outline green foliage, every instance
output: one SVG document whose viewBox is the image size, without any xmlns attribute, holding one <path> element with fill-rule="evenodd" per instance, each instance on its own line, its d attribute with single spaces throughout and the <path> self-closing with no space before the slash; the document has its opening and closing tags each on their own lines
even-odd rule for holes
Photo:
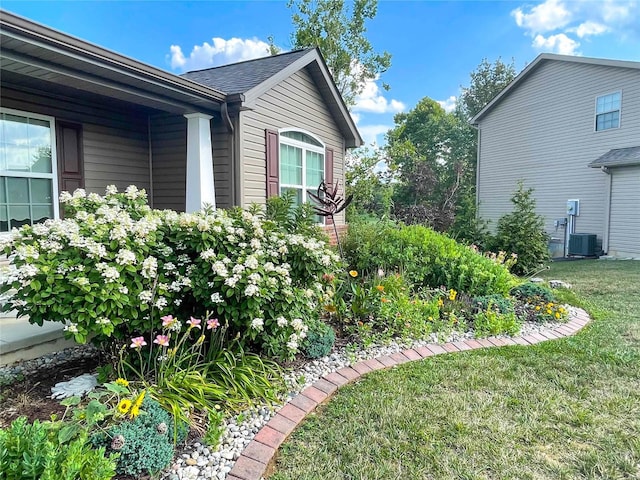
<svg viewBox="0 0 640 480">
<path fill-rule="evenodd" d="M 503 334 L 516 335 L 520 329 L 520 325 L 514 312 L 503 313 L 490 302 L 486 309 L 482 310 L 475 315 L 473 319 L 473 324 L 476 337 L 480 337 Z"/>
<path fill-rule="evenodd" d="M 303 344 L 303 351 L 308 358 L 317 358 L 325 356 L 329 354 L 335 342 L 335 332 L 330 326 L 323 322 L 317 320 L 310 323 L 308 332 Z"/>
<path fill-rule="evenodd" d="M 384 173 L 377 171 L 376 167 L 383 157 L 383 152 L 362 147 L 346 154 L 345 183 L 346 197 L 353 195 L 353 200 L 346 210 L 347 219 L 350 223 L 355 217 L 363 215 L 370 215 L 381 217 L 390 215 L 392 205 L 393 185 Z"/>
<path fill-rule="evenodd" d="M 553 291 L 547 287 L 533 282 L 525 282 L 515 287 L 511 290 L 511 294 L 520 299 L 529 303 L 542 302 L 555 302 L 555 297 Z"/>
<path fill-rule="evenodd" d="M 170 312 L 202 318 L 209 310 L 248 346 L 274 356 L 291 359 L 297 352 L 297 343 L 290 338 L 306 328 L 304 323 L 317 316 L 316 305 L 324 293 L 319 282 L 322 275 L 333 270 L 339 259 L 310 225 L 308 206 L 286 211 L 287 224 L 281 225 L 241 209 L 208 211 L 191 214 L 151 210 L 146 204 L 146 195 L 131 185 L 124 194 L 109 186 L 105 197 L 76 190 L 73 195 L 63 192 L 61 200 L 66 206 L 67 218 L 24 227 L 6 244 L 4 250 L 17 268 L 17 274 L 0 285 L 0 292 L 17 291 L 2 308 L 15 310 L 39 325 L 45 320 L 68 322 L 66 333 L 82 343 L 92 336 L 95 342 L 126 341 L 143 333 L 160 331 L 160 317 Z M 279 317 L 287 318 L 287 326 L 278 326 Z M 286 232 L 290 228 L 310 235 Z"/>
<path fill-rule="evenodd" d="M 516 281 L 505 267 L 444 235 L 422 226 L 403 226 L 390 222 L 371 223 L 352 224 L 345 238 L 344 246 L 345 256 L 348 263 L 360 271 L 374 274 L 379 267 L 389 272 L 397 271 L 402 273 L 406 280 L 417 287 L 434 287 L 444 286 L 472 296 L 477 296 L 498 293 L 507 294 Z"/>
<path fill-rule="evenodd" d="M 499 312 L 503 314 L 514 313 L 514 303 L 512 299 L 503 295 L 497 294 L 493 294 L 491 295 L 475 297 L 473 300 L 474 305 L 481 310 L 487 310 L 490 306 Z"/>
<path fill-rule="evenodd" d="M 7 480 L 27 479 L 32 480 L 109 480 L 115 475 L 117 454 L 105 457 L 105 448 L 93 449 L 87 439 L 87 431 L 83 430 L 75 439 L 64 443 L 59 441 L 60 423 L 34 421 L 32 425 L 28 423 L 26 417 L 20 417 L 12 422 L 8 429 L 0 429 L 0 477 Z"/>
<path fill-rule="evenodd" d="M 464 112 L 469 120 L 478 113 L 516 77 L 516 73 L 513 59 L 510 64 L 506 64 L 499 58 L 492 64 L 485 58 L 470 75 L 471 80 L 470 86 L 462 89 L 461 99 Z"/>
<path fill-rule="evenodd" d="M 499 250 L 517 254 L 517 262 L 513 269 L 515 273 L 522 275 L 533 273 L 549 260 L 548 242 L 549 238 L 544 229 L 544 218 L 536 213 L 536 202 L 532 195 L 534 189 L 525 189 L 522 181 L 519 181 L 518 188 L 510 200 L 514 205 L 513 211 L 499 219 L 495 236 L 490 243 L 493 250 Z"/>
<path fill-rule="evenodd" d="M 206 444 L 213 447 L 217 447 L 220 443 L 225 431 L 223 424 L 224 414 L 222 410 L 209 410 L 208 416 L 207 429 L 203 438 Z"/>
<path fill-rule="evenodd" d="M 173 423 L 171 416 L 149 397 L 145 397 L 142 406 L 144 412 L 131 421 L 121 423 L 111 428 L 106 432 L 101 432 L 92 437 L 92 442 L 97 446 L 120 454 L 117 466 L 116 473 L 137 476 L 147 473 L 153 475 L 170 464 L 174 454 L 174 443 L 171 435 Z M 118 442 L 117 436 L 122 436 L 122 441 Z"/>
<path fill-rule="evenodd" d="M 266 208 L 264 214 L 265 220 L 271 222 L 271 226 L 283 233 L 292 233 L 311 236 L 321 239 L 325 238 L 322 232 L 318 226 L 318 218 L 313 209 L 313 204 L 309 203 L 296 204 L 296 200 L 295 193 L 290 190 L 281 195 L 268 198 L 266 202 Z M 250 206 L 250 211 L 257 213 L 262 207 L 258 205 Z"/>
<path fill-rule="evenodd" d="M 289 0 L 287 6 L 294 9 L 292 19 L 295 29 L 291 41 L 293 49 L 316 47 L 320 49 L 335 82 L 347 106 L 354 105 L 356 96 L 364 89 L 367 81 L 374 80 L 391 66 L 391 56 L 388 52 L 376 53 L 366 36 L 366 22 L 375 18 L 377 11 L 377 0 L 356 0 L 350 3 L 343 0 Z"/>
</svg>

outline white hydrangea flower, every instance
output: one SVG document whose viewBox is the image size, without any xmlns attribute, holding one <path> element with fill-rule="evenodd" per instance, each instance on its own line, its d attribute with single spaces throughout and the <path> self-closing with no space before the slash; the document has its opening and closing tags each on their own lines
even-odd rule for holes
<svg viewBox="0 0 640 480">
<path fill-rule="evenodd" d="M 255 272 L 248 276 L 248 279 L 251 283 L 256 284 L 261 280 L 261 276 L 259 273 Z"/>
<path fill-rule="evenodd" d="M 71 333 L 78 333 L 77 323 L 71 323 L 70 324 L 65 326 L 63 331 L 67 331 Z"/>
<path fill-rule="evenodd" d="M 151 291 L 147 290 L 142 290 L 138 296 L 139 300 L 144 303 L 150 303 L 153 298 L 153 294 Z"/>
<path fill-rule="evenodd" d="M 119 287 L 119 292 L 125 295 L 129 294 L 128 287 L 123 285 Z"/>
<path fill-rule="evenodd" d="M 106 317 L 101 317 L 95 321 L 97 322 L 95 323 L 102 325 L 107 325 L 111 323 L 110 319 L 109 319 Z"/>
<path fill-rule="evenodd" d="M 239 280 L 241 278 L 237 275 L 233 275 L 233 276 L 226 279 L 225 281 L 225 285 L 230 286 L 228 287 L 234 288 Z"/>
<path fill-rule="evenodd" d="M 201 252 L 200 256 L 203 260 L 208 261 L 215 258 L 216 256 L 216 254 L 214 250 L 212 249 L 208 249 L 202 252 Z"/>
<path fill-rule="evenodd" d="M 299 331 L 303 329 L 304 328 L 304 324 L 301 318 L 296 318 L 291 321 L 291 326 L 295 329 L 293 330 Z"/>
<path fill-rule="evenodd" d="M 60 193 L 59 198 L 60 203 L 64 204 L 69 203 L 72 199 L 73 198 L 71 194 L 69 192 L 65 191 L 64 191 Z"/>
<path fill-rule="evenodd" d="M 277 316 L 276 322 L 278 326 L 279 327 L 283 328 L 287 326 L 288 324 L 288 323 L 285 317 L 281 316 L 279 316 L 278 318 Z"/>
<path fill-rule="evenodd" d="M 109 185 L 106 187 L 105 194 L 108 195 L 113 195 L 118 193 L 118 190 L 116 186 L 114 185 Z"/>
<path fill-rule="evenodd" d="M 211 295 L 211 302 L 216 303 L 224 303 L 224 301 L 221 294 L 218 292 L 216 292 Z"/>
<path fill-rule="evenodd" d="M 250 297 L 254 296 L 258 296 L 259 292 L 259 288 L 258 286 L 253 284 L 248 284 L 244 292 L 245 296 Z"/>
<path fill-rule="evenodd" d="M 142 276 L 148 279 L 154 278 L 157 274 L 157 260 L 154 256 L 150 256 L 144 260 L 142 264 L 142 270 L 141 272 Z"/>
<path fill-rule="evenodd" d="M 130 250 L 126 249 L 122 249 L 118 251 L 115 261 L 120 265 L 131 265 L 136 263 L 136 258 L 135 253 Z"/>
<path fill-rule="evenodd" d="M 289 340 L 286 345 L 288 349 L 292 351 L 292 352 L 296 352 L 298 349 L 298 345 L 297 341 L 295 341 Z"/>
<path fill-rule="evenodd" d="M 262 331 L 263 329 L 264 324 L 264 320 L 261 318 L 254 318 L 251 323 L 251 328 L 255 330 Z"/>
<path fill-rule="evenodd" d="M 87 195 L 85 190 L 81 188 L 78 188 L 74 190 L 72 197 L 73 199 L 86 198 Z"/>
<path fill-rule="evenodd" d="M 168 304 L 168 303 L 165 297 L 159 297 L 154 304 L 154 305 L 158 310 L 162 310 L 165 309 Z"/>
<path fill-rule="evenodd" d="M 138 190 L 137 186 L 133 185 L 129 185 L 126 189 L 125 191 L 125 195 L 127 198 L 132 200 L 137 198 L 138 196 Z"/>
<path fill-rule="evenodd" d="M 232 271 L 234 274 L 238 274 L 242 273 L 245 269 L 244 265 L 240 264 L 236 264 L 233 268 Z"/>
<path fill-rule="evenodd" d="M 108 283 L 111 283 L 115 281 L 119 278 L 120 278 L 120 274 L 116 268 L 114 267 L 108 266 L 102 271 L 102 275 Z"/>
<path fill-rule="evenodd" d="M 245 267 L 249 268 L 250 269 L 254 269 L 258 268 L 259 264 L 258 260 L 257 259 L 254 255 L 249 255 L 246 259 L 244 263 Z"/>
<path fill-rule="evenodd" d="M 89 284 L 90 282 L 88 278 L 83 276 L 82 277 L 78 277 L 74 279 L 74 281 L 77 285 L 82 286 L 90 285 Z"/>
</svg>

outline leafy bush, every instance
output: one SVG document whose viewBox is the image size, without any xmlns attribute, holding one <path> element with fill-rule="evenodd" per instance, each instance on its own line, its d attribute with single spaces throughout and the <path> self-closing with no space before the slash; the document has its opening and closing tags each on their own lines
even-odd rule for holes
<svg viewBox="0 0 640 480">
<path fill-rule="evenodd" d="M 532 303 L 547 302 L 552 302 L 556 300 L 554 294 L 548 287 L 531 282 L 527 282 L 513 288 L 511 291 L 512 295 L 526 302 Z"/>
<path fill-rule="evenodd" d="M 358 270 L 372 274 L 379 268 L 392 272 L 400 272 L 411 283 L 418 287 L 438 287 L 442 285 L 475 296 L 499 293 L 506 294 L 516 281 L 505 267 L 477 253 L 469 247 L 460 244 L 444 235 L 419 225 L 405 226 L 391 222 L 370 223 L 352 224 L 344 241 L 344 249 L 347 262 Z"/>
<path fill-rule="evenodd" d="M 145 193 L 130 186 L 124 194 L 108 186 L 105 197 L 76 190 L 72 196 L 65 192 L 61 196 L 68 218 L 23 227 L 5 245 L 4 250 L 17 268 L 16 275 L 0 285 L 0 292 L 17 291 L 3 308 L 29 316 L 31 322 L 41 324 L 44 319 L 68 323 L 66 331 L 81 343 L 93 335 L 97 342 L 112 336 L 119 340 L 127 340 L 143 332 L 160 330 L 160 317 L 174 311 L 185 318 L 193 315 L 200 318 L 213 311 L 234 336 L 239 334 L 245 344 L 259 348 L 268 355 L 286 358 L 294 357 L 309 320 L 316 317 L 319 300 L 325 293 L 319 281 L 323 274 L 333 270 L 339 260 L 323 240 L 310 236 L 286 233 L 282 227 L 242 209 L 207 211 L 191 214 L 152 210 L 147 206 Z"/>
<path fill-rule="evenodd" d="M 87 439 L 87 431 L 82 431 L 77 438 L 65 443 L 60 442 L 58 433 L 62 423 L 43 422 L 35 421 L 32 425 L 28 423 L 26 417 L 20 417 L 12 422 L 8 429 L 0 429 L 0 468 L 1 478 L 8 480 L 28 479 L 51 480 L 109 480 L 115 475 L 117 454 L 105 457 L 105 447 L 93 449 Z"/>
<path fill-rule="evenodd" d="M 514 302 L 510 297 L 506 297 L 502 295 L 496 294 L 490 295 L 477 297 L 473 299 L 474 305 L 478 307 L 480 311 L 481 310 L 486 310 L 490 306 L 499 312 L 503 314 L 514 313 Z"/>
<path fill-rule="evenodd" d="M 303 344 L 303 350 L 306 356 L 310 358 L 317 358 L 325 356 L 329 354 L 335 342 L 335 332 L 330 326 L 325 323 L 318 320 L 310 322 L 306 338 Z"/>
<path fill-rule="evenodd" d="M 490 242 L 491 248 L 517 254 L 518 261 L 513 268 L 514 272 L 521 275 L 533 273 L 549 260 L 548 242 L 549 238 L 544 229 L 544 218 L 536 213 L 536 203 L 532 195 L 533 189 L 525 189 L 521 180 L 511 200 L 514 205 L 512 213 L 505 215 L 499 219 L 495 236 Z"/>
<path fill-rule="evenodd" d="M 490 303 L 487 308 L 477 313 L 474 317 L 473 324 L 476 337 L 481 337 L 493 335 L 506 334 L 513 335 L 518 333 L 520 329 L 520 325 L 514 312 L 506 313 L 502 313 Z"/>
<path fill-rule="evenodd" d="M 311 203 L 295 204 L 295 193 L 292 191 L 287 191 L 282 195 L 268 198 L 266 202 L 266 208 L 264 212 L 264 219 L 272 224 L 282 232 L 299 234 L 323 239 L 326 237 L 322 231 L 318 226 L 318 217 L 315 213 Z M 250 207 L 251 213 L 258 215 L 262 215 L 262 206 L 254 205 Z"/>
<path fill-rule="evenodd" d="M 100 432 L 91 439 L 95 446 L 120 454 L 116 471 L 120 474 L 138 476 L 143 473 L 154 474 L 169 465 L 175 453 L 172 435 L 173 429 L 173 422 L 171 416 L 149 397 L 145 397 L 142 406 L 144 412 L 131 421 L 121 423 L 111 428 L 106 432 Z"/>
</svg>

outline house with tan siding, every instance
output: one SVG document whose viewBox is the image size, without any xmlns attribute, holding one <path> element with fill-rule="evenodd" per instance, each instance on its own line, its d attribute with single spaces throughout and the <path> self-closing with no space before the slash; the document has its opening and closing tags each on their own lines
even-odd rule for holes
<svg viewBox="0 0 640 480">
<path fill-rule="evenodd" d="M 209 205 L 218 208 L 264 204 L 268 197 L 292 190 L 297 201 L 305 203 L 323 180 L 344 187 L 344 157 L 347 150 L 364 143 L 318 49 L 307 49 L 221 67 L 175 75 L 5 11 L 0 11 L 0 214 L 0 236 L 19 226 L 59 217 L 58 193 L 79 188 L 102 194 L 111 183 L 123 191 L 130 183 L 146 190 L 152 208 L 192 212 Z M 0 340 L 0 357 L 5 349 L 8 329 L 4 328 Z M 337 227 L 345 224 L 343 214 L 336 218 Z"/>
<path fill-rule="evenodd" d="M 222 208 L 265 202 L 266 197 L 292 189 L 299 202 L 307 202 L 306 192 L 316 189 L 321 180 L 337 181 L 342 187 L 345 150 L 362 145 L 361 138 L 318 49 L 307 49 L 216 68 L 174 75 L 6 12 L 0 14 L 1 117 L 3 137 L 0 146 L 0 186 L 8 195 L 0 199 L 0 230 L 7 231 L 15 226 L 58 216 L 57 193 L 81 187 L 100 194 L 111 183 L 122 189 L 131 183 L 147 190 L 152 207 L 194 212 L 207 203 Z"/>
<path fill-rule="evenodd" d="M 548 54 L 541 54 L 518 75 L 511 83 L 471 120 L 478 130 L 477 200 L 479 216 L 495 227 L 499 218 L 513 209 L 510 199 L 520 179 L 527 188 L 533 188 L 537 211 L 545 220 L 545 227 L 560 254 L 568 254 L 572 233 L 575 241 L 580 234 L 596 235 L 598 250 L 615 257 L 640 257 L 640 62 L 611 60 Z M 568 200 L 577 200 L 578 211 L 568 212 Z"/>
</svg>

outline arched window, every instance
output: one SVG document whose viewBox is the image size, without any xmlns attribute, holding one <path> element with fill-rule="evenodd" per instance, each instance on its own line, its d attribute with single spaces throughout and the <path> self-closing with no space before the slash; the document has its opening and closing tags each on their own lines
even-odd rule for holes
<svg viewBox="0 0 640 480">
<path fill-rule="evenodd" d="M 301 130 L 280 130 L 279 135 L 279 191 L 280 195 L 290 191 L 294 192 L 296 203 L 303 203 L 308 201 L 308 192 L 315 193 L 319 185 L 325 178 L 325 145 L 314 136 Z"/>
</svg>

